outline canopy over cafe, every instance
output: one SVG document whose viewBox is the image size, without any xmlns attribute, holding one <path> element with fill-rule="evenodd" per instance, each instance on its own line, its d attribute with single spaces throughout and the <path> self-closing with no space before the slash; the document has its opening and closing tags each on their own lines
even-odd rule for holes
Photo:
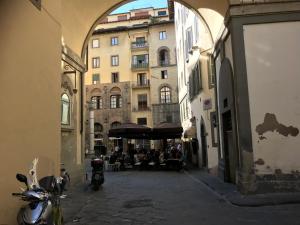
<svg viewBox="0 0 300 225">
<path fill-rule="evenodd" d="M 109 137 L 121 138 L 127 140 L 127 143 L 123 143 L 124 151 L 126 151 L 130 148 L 138 148 L 140 147 L 145 148 L 149 147 L 143 144 L 147 141 L 152 140 L 161 140 L 160 145 L 160 149 L 166 149 L 166 139 L 177 139 L 181 138 L 183 132 L 183 128 L 177 124 L 162 122 L 157 127 L 151 128 L 133 123 L 125 123 L 115 128 L 109 129 Z M 137 143 L 141 143 L 142 146 L 139 147 Z M 132 140 L 139 140 L 141 141 L 132 142 Z"/>
</svg>

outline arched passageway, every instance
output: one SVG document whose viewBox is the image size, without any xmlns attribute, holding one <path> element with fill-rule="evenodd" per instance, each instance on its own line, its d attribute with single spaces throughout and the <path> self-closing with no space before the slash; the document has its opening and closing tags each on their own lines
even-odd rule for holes
<svg viewBox="0 0 300 225">
<path fill-rule="evenodd" d="M 84 52 L 87 42 L 99 21 L 111 12 L 122 5 L 131 1 L 129 0 L 91 0 L 87 5 L 87 2 L 83 0 L 77 0 L 73 1 L 69 0 L 62 0 L 62 6 L 63 14 L 62 18 L 63 22 L 62 24 L 63 42 L 70 46 L 78 55 L 84 56 Z M 179 0 L 179 2 L 201 14 L 204 19 L 214 33 L 218 33 L 220 26 L 217 28 L 213 27 L 218 23 L 218 24 L 222 23 L 222 16 L 224 17 L 228 7 L 228 0 Z M 216 12 L 215 16 L 212 17 L 208 9 L 212 10 Z M 215 38 L 216 34 L 213 35 Z"/>
</svg>

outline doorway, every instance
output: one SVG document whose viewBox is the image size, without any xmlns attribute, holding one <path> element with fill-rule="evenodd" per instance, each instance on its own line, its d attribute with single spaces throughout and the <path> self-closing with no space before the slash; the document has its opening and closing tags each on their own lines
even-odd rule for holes
<svg viewBox="0 0 300 225">
<path fill-rule="evenodd" d="M 202 168 L 208 168 L 208 159 L 207 146 L 206 131 L 205 126 L 202 120 L 200 128 L 201 132 L 201 142 L 202 158 Z"/>
</svg>

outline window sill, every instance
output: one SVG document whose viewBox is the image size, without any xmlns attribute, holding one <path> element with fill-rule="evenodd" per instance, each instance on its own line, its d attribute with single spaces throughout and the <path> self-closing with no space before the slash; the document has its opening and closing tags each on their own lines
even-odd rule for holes
<svg viewBox="0 0 300 225">
<path fill-rule="evenodd" d="M 71 126 L 61 125 L 61 131 L 66 132 L 71 132 L 75 130 L 74 127 Z"/>
</svg>

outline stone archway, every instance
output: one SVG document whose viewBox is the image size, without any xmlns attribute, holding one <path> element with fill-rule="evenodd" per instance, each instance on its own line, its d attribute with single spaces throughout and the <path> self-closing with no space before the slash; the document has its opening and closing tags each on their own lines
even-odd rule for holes
<svg viewBox="0 0 300 225">
<path fill-rule="evenodd" d="M 104 17 L 106 16 L 115 9 L 126 3 L 130 2 L 132 0 L 90 0 L 88 4 L 83 0 L 62 0 L 62 11 L 63 9 L 62 24 L 63 44 L 65 43 L 75 51 L 79 55 L 83 58 L 85 54 L 85 50 L 89 39 L 98 22 Z M 209 9 L 213 10 L 219 14 L 224 17 L 228 8 L 229 4 L 227 0 L 176 0 L 180 3 L 195 11 L 207 22 L 208 26 L 213 23 L 209 22 L 211 16 L 204 15 L 202 16 L 199 10 L 202 9 Z"/>
</svg>

